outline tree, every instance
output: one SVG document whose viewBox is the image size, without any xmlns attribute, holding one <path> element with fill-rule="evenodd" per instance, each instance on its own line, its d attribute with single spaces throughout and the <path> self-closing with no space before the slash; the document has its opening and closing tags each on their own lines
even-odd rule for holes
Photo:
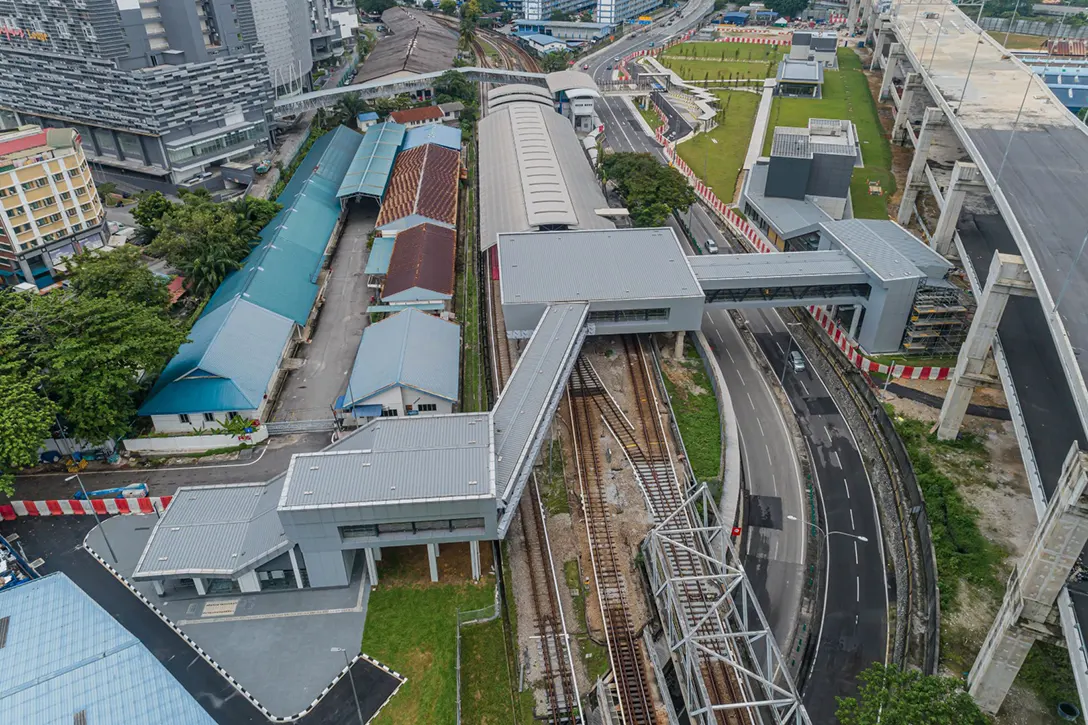
<svg viewBox="0 0 1088 725">
<path fill-rule="evenodd" d="M 503 6 L 496 0 L 478 0 L 478 6 L 481 13 L 488 15 L 503 11 Z"/>
<path fill-rule="evenodd" d="M 506 25 L 510 23 L 513 19 L 514 15 L 512 11 L 508 10 L 503 10 L 501 17 L 501 24 Z"/>
<path fill-rule="evenodd" d="M 569 67 L 572 54 L 568 51 L 560 50 L 544 54 L 540 62 L 541 68 L 545 73 L 549 73 L 567 69 Z"/>
<path fill-rule="evenodd" d="M 664 224 L 672 210 L 684 210 L 696 201 L 695 192 L 676 168 L 662 166 L 650 154 L 623 152 L 605 155 L 601 165 L 601 172 L 605 179 L 613 182 L 630 212 L 633 224 L 637 226 L 658 226 Z"/>
<path fill-rule="evenodd" d="M 159 230 L 159 225 L 163 216 L 173 208 L 174 204 L 168 200 L 161 192 L 146 191 L 138 195 L 136 204 L 133 208 L 131 213 L 138 226 L 138 233 L 145 243 L 152 243 Z"/>
<path fill-rule="evenodd" d="M 117 185 L 112 182 L 104 182 L 96 184 L 96 186 L 100 200 L 105 201 L 107 196 L 117 193 Z"/>
<path fill-rule="evenodd" d="M 71 427 L 73 437 L 97 444 L 126 434 L 136 414 L 136 398 L 145 377 L 157 373 L 185 339 L 185 332 L 160 310 L 128 301 L 116 294 L 97 297 L 59 290 L 40 296 L 0 294 L 0 340 L 15 338 L 20 341 L 18 355 L 30 381 L 41 379 L 41 392 L 56 404 L 58 410 Z M 40 421 L 31 420 L 31 430 L 40 430 Z"/>
<path fill-rule="evenodd" d="M 457 10 L 457 6 L 455 0 L 442 0 L 439 4 L 439 11 L 443 14 L 451 16 L 456 14 Z"/>
<path fill-rule="evenodd" d="M 555 22 L 570 21 L 572 18 L 570 14 L 566 12 L 560 10 L 556 10 L 551 13 L 549 20 Z"/>
<path fill-rule="evenodd" d="M 860 700 L 852 697 L 836 697 L 838 708 L 836 715 L 841 725 L 952 725 L 985 725 L 988 721 L 965 690 L 963 682 L 959 678 L 924 675 L 915 670 L 902 671 L 896 666 L 876 662 L 861 673 Z"/>
<path fill-rule="evenodd" d="M 356 118 L 359 114 L 368 111 L 369 107 L 366 101 L 357 93 L 340 96 L 334 107 L 334 116 L 337 123 L 346 125 L 353 126 Z"/>
<path fill-rule="evenodd" d="M 467 21 L 474 26 L 482 13 L 480 4 L 475 0 L 469 0 L 461 6 L 460 13 L 463 20 Z"/>
<path fill-rule="evenodd" d="M 375 15 L 379 15 L 385 11 L 397 5 L 396 0 L 356 0 L 357 7 L 367 14 Z"/>
<path fill-rule="evenodd" d="M 435 3 L 431 0 L 425 0 L 422 6 L 425 10 L 429 11 L 433 11 L 435 8 Z"/>
<path fill-rule="evenodd" d="M 437 101 L 441 103 L 456 101 L 460 101 L 465 104 L 474 103 L 476 99 L 476 85 L 463 74 L 455 71 L 450 70 L 443 73 L 434 83 L 434 89 Z"/>
<path fill-rule="evenodd" d="M 275 216 L 284 207 L 280 204 L 271 200 L 247 195 L 230 203 L 230 208 L 237 217 L 237 224 L 236 231 L 239 236 L 247 241 L 252 242 L 257 240 L 261 231 Z"/>
<path fill-rule="evenodd" d="M 43 441 L 47 438 L 54 419 L 55 405 L 37 389 L 40 380 L 22 375 L 6 374 L 0 376 L 0 493 L 9 496 L 13 495 L 14 471 L 37 464 L 39 450 Z"/>
<path fill-rule="evenodd" d="M 210 297 L 229 274 L 241 267 L 241 261 L 235 258 L 228 246 L 205 240 L 197 245 L 194 251 L 179 263 L 178 269 L 185 277 L 192 293 L 200 297 Z"/>
<path fill-rule="evenodd" d="M 77 295 L 102 298 L 114 293 L 132 304 L 146 305 L 151 308 L 165 310 L 169 304 L 170 296 L 166 281 L 152 273 L 142 259 L 140 251 L 130 245 L 110 251 L 92 250 L 78 254 L 68 260 L 69 269 L 68 282 L 71 288 Z"/>
<path fill-rule="evenodd" d="M 766 5 L 767 8 L 776 12 L 781 16 L 791 18 L 799 16 L 809 5 L 809 0 L 767 0 Z"/>
</svg>

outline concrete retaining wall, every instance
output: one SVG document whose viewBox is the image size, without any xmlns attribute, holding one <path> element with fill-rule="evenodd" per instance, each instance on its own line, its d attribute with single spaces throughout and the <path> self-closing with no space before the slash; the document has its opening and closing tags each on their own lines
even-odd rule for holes
<svg viewBox="0 0 1088 725">
<path fill-rule="evenodd" d="M 129 453 L 140 455 L 166 455 L 178 453 L 197 453 L 219 448 L 233 447 L 243 444 L 254 444 L 262 442 L 267 439 L 269 434 L 266 427 L 262 426 L 251 434 L 239 436 L 229 435 L 203 435 L 160 437 L 122 440 L 122 444 Z"/>
</svg>

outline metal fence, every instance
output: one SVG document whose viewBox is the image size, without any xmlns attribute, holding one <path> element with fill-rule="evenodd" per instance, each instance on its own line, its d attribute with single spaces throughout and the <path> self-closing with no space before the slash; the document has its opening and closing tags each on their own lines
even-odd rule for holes
<svg viewBox="0 0 1088 725">
<path fill-rule="evenodd" d="M 498 584 L 496 586 L 494 602 L 486 607 L 474 610 L 458 611 L 456 617 L 456 654 L 455 665 L 456 687 L 456 725 L 461 725 L 461 710 L 462 706 L 461 693 L 461 649 L 462 637 L 461 633 L 462 627 L 475 624 L 483 624 L 494 620 L 500 615 L 500 596 Z"/>
<path fill-rule="evenodd" d="M 1040 47 L 1046 38 L 1066 38 L 1077 39 L 1088 38 L 1088 26 L 1071 27 L 1067 24 L 1056 21 L 1048 22 L 1020 19 L 1013 21 L 1009 18 L 983 17 L 980 24 L 983 29 L 1000 33 L 1009 32 L 1019 34 L 1040 36 Z"/>
</svg>

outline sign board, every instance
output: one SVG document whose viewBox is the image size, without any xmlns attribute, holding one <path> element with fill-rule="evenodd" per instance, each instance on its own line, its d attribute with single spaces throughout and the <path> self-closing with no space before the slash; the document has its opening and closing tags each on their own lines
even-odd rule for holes
<svg viewBox="0 0 1088 725">
<path fill-rule="evenodd" d="M 742 531 L 741 527 L 737 526 L 733 526 L 735 527 L 732 527 L 732 534 L 730 534 L 734 537 L 740 536 Z"/>
</svg>

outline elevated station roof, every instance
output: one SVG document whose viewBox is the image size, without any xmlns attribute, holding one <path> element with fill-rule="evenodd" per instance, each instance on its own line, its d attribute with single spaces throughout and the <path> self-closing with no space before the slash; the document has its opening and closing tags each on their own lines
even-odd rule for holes
<svg viewBox="0 0 1088 725">
<path fill-rule="evenodd" d="M 775 286 L 802 282 L 806 284 L 845 284 L 864 283 L 869 279 L 866 273 L 847 253 L 837 250 L 805 252 L 788 252 L 776 254 L 727 254 L 692 256 L 687 258 L 697 279 L 706 289 L 745 288 L 757 285 Z"/>
<path fill-rule="evenodd" d="M 485 498 L 495 496 L 490 416 L 486 413 L 416 416 L 409 418 L 378 418 L 334 445 L 321 452 L 298 454 L 292 457 L 279 503 L 281 510 L 303 510 L 449 499 Z"/>
<path fill-rule="evenodd" d="M 156 524 L 133 573 L 135 579 L 148 579 L 166 576 L 236 576 L 282 553 L 289 545 L 275 510 L 284 480 L 282 475 L 266 483 L 182 487 Z"/>
<path fill-rule="evenodd" d="M 669 228 L 646 228 L 640 229 L 574 231 L 509 234 L 500 234 L 499 251 L 501 297 L 504 304 L 552 303 L 566 301 L 647 300 L 702 296 L 702 289 L 673 231 Z"/>
<path fill-rule="evenodd" d="M 488 111 L 491 112 L 500 107 L 507 104 L 521 102 L 535 103 L 552 108 L 553 102 L 551 95 L 545 87 L 528 84 L 518 83 L 499 86 L 488 91 L 487 98 Z"/>
<path fill-rule="evenodd" d="M 579 333 L 585 325 L 588 309 L 587 303 L 559 304 L 546 309 L 528 345 L 517 362 L 513 374 L 496 403 L 493 413 L 495 436 L 496 474 L 497 487 L 503 499 L 508 498 L 515 483 L 513 479 L 520 467 L 531 466 L 535 457 L 530 449 L 541 426 L 546 426 L 551 417 L 550 403 L 553 397 L 560 395 L 571 365 L 580 348 Z"/>
<path fill-rule="evenodd" d="M 851 219 L 821 224 L 823 234 L 828 236 L 882 280 L 916 277 L 920 274 L 937 279 L 943 278 L 954 266 L 934 250 L 894 221 L 887 220 Z"/>
<path fill-rule="evenodd" d="M 592 77 L 587 73 L 577 70 L 565 70 L 547 74 L 545 79 L 550 93 L 555 94 L 575 89 L 587 89 L 599 95 L 599 89 Z"/>
<path fill-rule="evenodd" d="M 406 135 L 406 127 L 397 123 L 387 122 L 374 125 L 366 129 L 362 140 L 345 174 L 337 192 L 338 198 L 360 195 L 373 197 L 380 200 L 384 195 L 397 154 Z"/>
<path fill-rule="evenodd" d="M 480 144 L 480 223 L 481 245 L 484 250 L 494 246 L 500 233 L 529 231 L 544 226 L 562 226 L 574 229 L 614 229 L 612 221 L 596 215 L 595 210 L 608 205 L 569 120 L 547 107 L 534 103 L 519 102 L 500 107 L 480 121 L 480 137 L 486 141 Z"/>
</svg>

